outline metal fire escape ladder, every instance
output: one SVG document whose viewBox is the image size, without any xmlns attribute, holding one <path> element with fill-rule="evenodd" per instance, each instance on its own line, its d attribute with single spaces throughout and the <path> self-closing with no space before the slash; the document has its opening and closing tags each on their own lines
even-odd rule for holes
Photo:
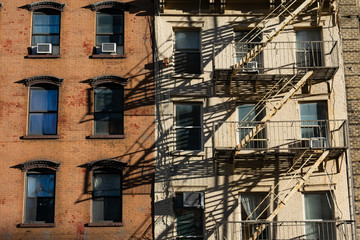
<svg viewBox="0 0 360 240">
<path fill-rule="evenodd" d="M 267 39 L 263 42 L 261 44 L 257 45 L 243 57 L 232 67 L 234 74 L 259 54 L 267 45 L 270 42 L 285 29 L 285 27 L 292 23 L 295 18 L 303 11 L 309 7 L 312 4 L 318 0 L 306 0 L 298 7 L 292 12 L 289 11 L 290 6 L 298 0 L 292 0 L 288 5 L 281 4 L 280 7 L 281 10 L 276 17 L 278 18 L 285 17 L 285 18 L 270 34 L 266 36 Z M 255 35 L 250 37 L 250 40 L 254 39 L 259 34 L 259 31 L 263 32 L 265 30 L 260 28 L 263 24 L 267 25 L 269 18 L 273 15 L 273 11 L 260 23 L 256 26 L 254 31 L 251 32 L 255 32 Z M 265 29 L 269 28 L 266 25 Z M 286 17 L 284 16 L 289 15 Z"/>
<path fill-rule="evenodd" d="M 313 74 L 313 71 L 308 71 L 291 89 L 291 90 L 286 93 L 281 100 L 278 107 L 273 106 L 273 107 L 269 112 L 261 121 L 261 123 L 257 124 L 250 133 L 246 135 L 237 146 L 236 150 L 237 149 L 241 149 L 245 147 L 247 143 L 249 143 L 253 137 L 257 135 L 261 130 L 265 128 L 267 124 L 272 118 L 293 95 L 300 89 Z"/>
<path fill-rule="evenodd" d="M 277 215 L 282 207 L 284 207 L 289 201 L 294 194 L 303 186 L 306 181 L 319 166 L 329 154 L 329 150 L 325 150 L 311 167 L 309 167 L 304 176 L 299 179 L 297 183 L 293 186 L 289 192 L 284 198 L 280 200 L 278 205 L 277 207 L 269 216 L 265 221 L 269 222 L 273 220 Z M 265 229 L 267 226 L 267 224 L 260 224 L 262 225 L 258 227 L 253 235 L 250 239 L 253 240 L 257 239 Z M 304 168 L 305 164 L 304 163 L 298 171 Z M 270 202 L 269 207 L 271 203 Z"/>
</svg>

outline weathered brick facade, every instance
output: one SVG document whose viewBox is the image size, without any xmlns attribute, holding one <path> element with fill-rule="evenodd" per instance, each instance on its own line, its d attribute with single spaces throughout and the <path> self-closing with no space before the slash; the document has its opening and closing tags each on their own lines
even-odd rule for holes
<svg viewBox="0 0 360 240">
<path fill-rule="evenodd" d="M 62 0 L 58 2 L 66 5 L 61 13 L 60 48 L 60 57 L 52 59 L 33 59 L 28 57 L 28 49 L 31 45 L 32 25 L 32 12 L 24 8 L 26 4 L 35 3 L 35 0 L 1 0 L 2 6 L 0 12 L 0 180 L 0 239 L 152 239 L 152 196 L 154 149 L 154 107 L 153 76 L 149 67 L 152 62 L 152 2 L 148 0 L 117 1 L 127 4 L 124 13 L 124 57 L 119 59 L 101 59 L 91 58 L 95 41 L 96 12 L 86 7 L 97 2 L 89 0 Z M 62 163 L 56 172 L 55 197 L 55 227 L 19 227 L 24 221 L 25 186 L 26 172 L 11 167 L 30 161 L 45 160 Z M 122 226 L 108 227 L 88 227 L 92 217 L 91 172 L 79 166 L 102 159 L 111 159 L 127 164 L 122 171 Z M 113 75 L 128 79 L 128 83 L 124 88 L 124 139 L 89 139 L 94 130 L 93 111 L 93 89 L 86 80 L 103 75 Z M 42 75 L 48 75 L 64 79 L 58 93 L 58 139 L 27 139 L 29 100 L 29 88 L 20 82 L 24 79 Z"/>
<path fill-rule="evenodd" d="M 359 19 L 360 9 L 359 2 L 355 0 L 339 1 L 339 18 L 341 33 L 343 48 L 343 53 L 344 67 L 347 96 L 347 102 L 349 126 L 349 134 L 351 151 L 350 151 L 352 162 L 354 186 L 355 210 L 357 225 L 357 235 L 360 236 L 360 164 L 360 124 L 360 78 L 360 50 Z"/>
</svg>

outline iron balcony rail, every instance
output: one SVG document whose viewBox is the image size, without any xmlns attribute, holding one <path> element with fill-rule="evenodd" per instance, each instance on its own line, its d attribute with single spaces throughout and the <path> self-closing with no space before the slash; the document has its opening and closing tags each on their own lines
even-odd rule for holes
<svg viewBox="0 0 360 240">
<path fill-rule="evenodd" d="M 299 41 L 295 42 L 272 42 L 268 43 L 264 50 L 242 68 L 243 73 L 285 74 L 291 74 L 295 72 L 295 70 L 306 70 L 312 68 L 317 68 L 326 67 L 337 68 L 339 64 L 338 50 L 337 41 Z M 230 69 L 244 56 L 257 46 L 264 44 L 260 42 L 232 42 L 230 43 L 214 43 L 213 48 L 213 69 Z"/>
<path fill-rule="evenodd" d="M 319 220 L 297 221 L 274 221 L 270 222 L 260 221 L 250 221 L 226 222 L 216 223 L 216 240 L 223 240 L 237 239 L 246 240 L 286 240 L 290 239 L 305 240 L 351 240 L 355 239 L 355 226 L 354 221 L 346 220 Z M 264 229 L 258 237 L 254 238 L 254 233 L 260 229 Z"/>
<path fill-rule="evenodd" d="M 320 148 L 348 148 L 347 131 L 347 120 L 315 120 L 313 121 L 271 121 L 267 123 L 266 127 L 262 130 L 249 141 L 245 147 L 245 150 L 264 149 L 274 148 L 281 149 L 297 149 Z M 236 148 L 242 139 L 252 131 L 255 131 L 255 126 L 264 122 L 250 121 L 220 121 L 213 124 L 214 136 L 214 145 L 215 149 Z"/>
</svg>

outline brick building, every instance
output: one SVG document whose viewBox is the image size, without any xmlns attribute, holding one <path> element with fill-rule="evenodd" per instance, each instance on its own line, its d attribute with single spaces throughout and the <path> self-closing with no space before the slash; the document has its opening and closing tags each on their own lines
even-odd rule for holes
<svg viewBox="0 0 360 240">
<path fill-rule="evenodd" d="M 152 239 L 152 192 L 154 153 L 154 91 L 151 67 L 152 61 L 152 2 L 148 0 L 111 1 L 73 0 L 49 1 L 21 0 L 2 0 L 0 14 L 0 164 L 1 171 L 0 178 L 0 239 Z"/>
<path fill-rule="evenodd" d="M 345 1 L 339 1 L 339 23 L 343 47 L 344 70 L 345 74 L 345 79 L 347 98 L 347 103 L 349 126 L 350 151 L 353 169 L 354 191 L 354 195 L 356 212 L 357 230 L 358 236 L 360 236 L 360 168 L 359 164 L 360 156 L 360 147 L 359 143 L 360 137 L 359 126 L 360 120 L 359 116 L 360 110 L 360 59 L 360 40 L 359 27 L 360 5 L 358 0 L 347 0 Z"/>
</svg>

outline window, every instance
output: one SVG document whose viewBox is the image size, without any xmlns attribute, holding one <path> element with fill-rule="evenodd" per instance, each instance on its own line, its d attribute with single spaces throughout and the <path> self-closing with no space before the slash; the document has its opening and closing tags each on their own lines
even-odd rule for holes
<svg viewBox="0 0 360 240">
<path fill-rule="evenodd" d="M 252 35 L 256 32 L 249 34 L 250 30 L 236 30 L 235 33 L 235 40 L 236 62 L 238 62 L 252 50 L 257 46 L 258 46 L 261 41 L 261 35 L 259 35 L 251 39 Z M 255 73 L 259 73 L 259 69 L 263 68 L 263 52 L 260 52 L 259 54 L 248 63 L 245 65 L 243 70 L 244 72 Z"/>
<path fill-rule="evenodd" d="M 263 220 L 267 218 L 268 214 L 266 209 L 268 202 L 266 198 L 267 194 L 265 193 L 253 193 L 249 194 L 243 194 L 240 196 L 241 212 L 241 220 L 250 222 L 244 222 L 241 226 L 241 239 L 247 240 L 253 238 L 255 232 L 260 228 L 261 224 L 256 223 L 255 220 Z M 266 227 L 261 233 L 257 239 L 270 239 L 270 227 Z"/>
<path fill-rule="evenodd" d="M 92 222 L 122 222 L 122 196 L 121 191 L 122 175 L 120 170 L 105 168 L 101 168 L 93 171 L 93 191 L 92 195 L 93 199 L 92 204 Z"/>
<path fill-rule="evenodd" d="M 175 30 L 175 51 L 174 55 L 175 69 L 175 73 L 179 73 L 201 74 L 202 70 L 201 69 L 201 65 L 200 42 L 200 34 L 199 30 L 194 30 L 191 29 L 187 30 Z"/>
<path fill-rule="evenodd" d="M 174 208 L 176 219 L 176 225 L 177 239 L 203 239 L 204 229 L 204 198 L 203 193 L 199 192 L 185 192 L 181 193 L 176 193 L 174 201 Z"/>
<path fill-rule="evenodd" d="M 37 84 L 30 87 L 30 99 L 29 114 L 29 118 L 28 135 L 57 135 L 57 127 L 58 105 L 58 86 L 50 84 Z"/>
<path fill-rule="evenodd" d="M 305 147 L 324 147 L 328 146 L 327 141 L 327 102 L 314 102 L 312 103 L 301 103 L 300 106 L 301 129 L 301 135 L 302 139 L 307 139 L 308 145 Z"/>
<path fill-rule="evenodd" d="M 33 12 L 33 17 L 32 40 L 32 54 L 38 54 L 47 53 L 55 55 L 59 55 L 60 39 L 60 11 L 55 10 L 51 9 L 40 9 Z"/>
<path fill-rule="evenodd" d="M 32 169 L 27 172 L 26 177 L 26 190 L 25 213 L 25 223 L 54 223 L 55 194 L 55 171 L 47 169 Z"/>
<path fill-rule="evenodd" d="M 108 8 L 97 11 L 96 16 L 96 50 L 97 54 L 124 54 L 124 15 L 122 10 Z M 108 44 L 108 49 L 106 49 L 106 44 Z M 112 46 L 113 48 L 114 51 L 111 50 Z M 105 46 L 102 45 L 105 44 Z"/>
<path fill-rule="evenodd" d="M 192 104 L 175 104 L 176 114 L 175 124 L 176 146 L 176 150 L 202 150 L 202 105 L 199 103 Z"/>
<path fill-rule="evenodd" d="M 241 140 L 245 138 L 250 132 L 254 130 L 257 124 L 264 118 L 266 113 L 264 105 L 248 104 L 243 104 L 238 107 L 238 117 L 239 121 L 238 128 L 238 138 L 239 136 L 238 142 L 241 143 Z M 266 129 L 267 128 L 263 128 L 257 135 L 256 134 L 244 148 L 267 148 Z"/>
<path fill-rule="evenodd" d="M 124 133 L 123 122 L 123 105 L 124 93 L 123 86 L 119 84 L 109 83 L 97 85 L 94 91 L 94 131 L 95 135 L 120 135 Z"/>
<path fill-rule="evenodd" d="M 296 45 L 297 67 L 318 67 L 323 65 L 322 47 L 321 35 L 321 31 L 318 29 L 306 29 L 302 30 L 296 30 Z"/>
<path fill-rule="evenodd" d="M 305 219 L 310 221 L 306 223 L 306 239 L 331 240 L 335 240 L 336 235 L 335 234 L 335 226 L 333 222 L 321 222 L 327 220 L 333 220 L 333 203 L 330 192 L 324 192 L 322 193 L 308 193 L 304 194 L 305 210 Z"/>
</svg>

